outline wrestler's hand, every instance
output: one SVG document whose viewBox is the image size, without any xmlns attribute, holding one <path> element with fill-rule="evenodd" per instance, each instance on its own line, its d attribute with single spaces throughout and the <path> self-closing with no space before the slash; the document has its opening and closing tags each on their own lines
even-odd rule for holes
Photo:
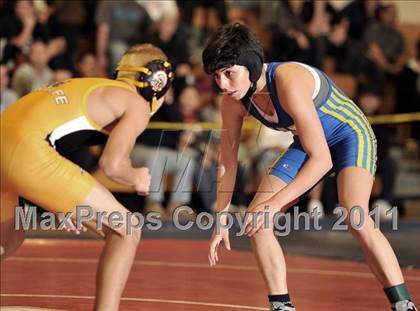
<svg viewBox="0 0 420 311">
<path fill-rule="evenodd" d="M 149 168 L 145 167 L 139 167 L 141 168 L 136 168 L 136 180 L 135 189 L 137 193 L 138 194 L 144 196 L 149 194 L 149 190 L 151 179 Z"/>
<path fill-rule="evenodd" d="M 245 234 L 250 237 L 261 230 L 271 225 L 276 211 L 273 206 L 273 203 L 269 201 L 266 201 L 262 203 L 251 208 L 247 211 L 247 215 L 245 219 Z"/>
<path fill-rule="evenodd" d="M 69 232 L 76 233 L 74 234 L 78 235 L 82 232 L 86 232 L 88 230 L 87 229 L 82 223 L 80 228 L 77 228 L 76 220 L 72 218 L 67 216 L 64 213 L 60 212 L 56 214 L 56 216 L 59 222 L 58 227 Z"/>
<path fill-rule="evenodd" d="M 211 239 L 210 242 L 208 257 L 210 265 L 210 266 L 214 266 L 219 261 L 218 254 L 218 249 L 221 242 L 223 241 L 224 246 L 227 250 L 231 250 L 229 238 L 229 230 L 228 228 L 219 226 L 219 232 L 216 232 L 217 228 L 218 227 L 216 227 Z M 220 216 L 220 221 L 223 226 L 226 226 L 227 220 L 225 215 Z"/>
</svg>

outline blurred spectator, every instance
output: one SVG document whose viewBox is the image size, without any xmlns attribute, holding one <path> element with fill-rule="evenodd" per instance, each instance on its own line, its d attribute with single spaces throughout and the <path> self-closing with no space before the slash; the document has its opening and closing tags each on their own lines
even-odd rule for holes
<svg viewBox="0 0 420 311">
<path fill-rule="evenodd" d="M 97 77 L 102 76 L 106 73 L 100 72 L 101 68 L 99 68 L 97 60 L 94 53 L 89 51 L 83 51 L 85 52 L 81 52 L 76 56 L 75 61 L 76 76 L 79 77 Z"/>
<path fill-rule="evenodd" d="M 397 80 L 397 97 L 396 112 L 399 113 L 416 112 L 420 112 L 420 36 L 417 41 L 416 52 L 416 56 L 410 59 L 407 64 L 403 69 Z M 420 122 L 416 122 L 412 124 L 411 137 L 417 139 L 417 144 L 420 145 Z"/>
<path fill-rule="evenodd" d="M 1 37 L 7 38 L 7 45 L 6 45 L 2 62 L 6 62 L 10 60 L 16 60 L 20 53 L 28 55 L 31 44 L 36 40 L 42 40 L 47 46 L 47 53 L 50 60 L 64 51 L 66 46 L 65 39 L 59 35 L 60 28 L 53 14 L 53 10 L 43 1 L 19 0 L 15 2 L 13 14 L 7 15 L 2 26 Z M 21 61 L 17 60 L 18 64 Z"/>
<path fill-rule="evenodd" d="M 19 0 L 15 2 L 12 14 L 5 15 L 2 24 L 1 37 L 7 39 L 7 44 L 4 51 L 2 63 L 10 60 L 14 60 L 19 52 L 25 54 L 29 54 L 29 49 L 34 37 L 34 32 L 36 24 L 36 18 L 32 1 L 28 0 Z"/>
<path fill-rule="evenodd" d="M 0 91 L 1 89 L 0 98 L 0 112 L 3 112 L 7 107 L 18 99 L 18 97 L 15 91 L 9 88 L 9 82 L 8 69 L 6 65 L 0 65 Z"/>
<path fill-rule="evenodd" d="M 88 16 L 88 6 L 91 1 L 79 0 L 74 0 L 70 1 L 66 0 L 54 0 L 53 5 L 55 9 L 55 13 L 60 29 L 60 34 L 65 37 L 66 43 L 67 43 L 65 52 L 62 58 L 66 65 L 70 64 L 73 65 L 73 58 L 82 43 L 83 39 L 90 38 L 91 34 L 91 30 L 86 27 L 87 23 L 91 20 Z M 94 47 L 92 43 L 89 48 L 93 49 Z"/>
<path fill-rule="evenodd" d="M 389 150 L 392 145 L 395 134 L 394 130 L 389 124 L 380 124 L 371 126 L 375 134 L 377 142 L 377 167 L 376 176 L 372 192 L 372 199 L 380 199 L 392 204 L 394 199 L 394 188 L 397 170 L 397 163 L 391 156 Z M 377 97 L 370 94 L 363 94 L 358 101 L 358 103 L 364 114 L 368 116 L 377 114 L 380 104 Z"/>
<path fill-rule="evenodd" d="M 50 62 L 50 67 L 53 69 L 67 67 L 71 67 L 71 59 L 66 59 L 63 53 L 66 49 L 67 46 L 66 41 L 61 32 L 61 26 L 58 21 L 54 13 L 54 7 L 49 5 L 44 1 L 34 1 L 34 10 L 37 21 L 36 29 L 39 35 L 43 42 L 47 44 L 47 51 Z"/>
<path fill-rule="evenodd" d="M 315 217 L 316 214 L 318 218 L 323 218 L 325 215 L 325 211 L 323 202 L 321 201 L 322 197 L 323 188 L 324 182 L 322 179 L 308 194 L 307 212 L 311 217 Z"/>
<path fill-rule="evenodd" d="M 204 48 L 204 45 L 209 35 L 220 26 L 227 22 L 227 11 L 225 2 L 222 0 L 211 1 L 205 0 L 198 0 L 196 1 L 179 1 L 179 5 L 183 21 L 188 26 L 188 49 L 190 57 L 189 60 L 193 66 L 201 66 L 201 54 Z"/>
<path fill-rule="evenodd" d="M 12 88 L 15 90 L 19 97 L 23 96 L 32 91 L 46 85 L 50 84 L 53 80 L 53 71 L 48 66 L 48 49 L 45 43 L 41 41 L 35 41 L 30 49 L 29 58 L 29 62 L 25 63 L 18 67 L 13 76 L 12 81 Z"/>
<path fill-rule="evenodd" d="M 186 41 L 187 33 L 185 27 L 180 26 L 180 18 L 178 10 L 170 12 L 165 12 L 155 24 L 155 30 L 151 36 L 150 42 L 165 51 L 175 71 L 178 76 L 184 76 L 190 72 L 190 67 L 188 63 L 189 56 Z"/>
<path fill-rule="evenodd" d="M 196 151 L 195 155 L 196 163 L 194 171 L 194 189 L 200 199 L 200 206 L 203 211 L 210 212 L 214 212 L 214 204 L 216 200 L 217 190 L 217 175 L 218 155 L 220 135 L 220 129 L 214 129 L 210 131 L 194 132 L 193 140 L 190 137 L 190 147 Z M 247 200 L 246 187 L 248 180 L 248 171 L 243 163 L 245 153 L 242 145 L 240 154 L 241 160 L 238 164 L 237 176 L 230 210 L 233 212 L 243 212 L 246 210 Z M 213 99 L 212 103 L 205 107 L 194 113 L 195 118 L 186 118 L 192 120 L 197 119 L 202 122 L 213 122 L 221 125 L 222 121 L 221 116 L 220 107 L 222 95 L 218 94 Z M 190 88 L 191 95 L 185 94 L 185 101 L 194 93 L 199 94 L 196 88 Z M 191 104 L 186 104 L 189 108 L 184 110 L 184 115 L 190 115 Z"/>
<path fill-rule="evenodd" d="M 354 0 L 346 6 L 339 14 L 340 20 L 345 19 L 349 22 L 348 36 L 355 41 L 361 41 L 366 28 L 374 21 L 375 16 L 375 12 L 377 8 L 380 4 L 380 0 Z"/>
<path fill-rule="evenodd" d="M 220 110 L 221 100 L 223 95 L 220 93 L 214 95 L 213 99 L 209 105 L 204 106 L 201 110 L 201 115 L 204 121 L 207 122 L 213 122 L 221 124 L 222 122 L 222 116 Z"/>
<path fill-rule="evenodd" d="M 397 97 L 397 112 L 403 113 L 406 112 L 420 112 L 420 36 L 417 41 L 416 52 L 415 57 L 409 59 L 406 65 L 403 70 L 399 76 L 398 80 Z"/>
<path fill-rule="evenodd" d="M 164 130 L 148 129 L 140 136 L 132 154 L 133 165 L 137 166 L 142 165 L 147 165 L 151 171 L 151 178 L 150 193 L 146 200 L 145 213 L 152 211 L 161 213 L 162 218 L 169 217 L 171 212 L 178 206 L 190 203 L 192 187 L 192 177 L 194 162 L 190 155 L 184 152 L 182 148 L 180 150 L 180 137 L 181 131 L 175 130 Z M 169 94 L 165 98 L 165 104 L 156 112 L 151 121 L 172 122 L 182 122 L 182 115 L 181 115 L 178 102 L 174 100 L 173 95 Z M 172 176 L 169 201 L 167 205 L 166 213 L 164 213 L 163 205 L 165 200 L 165 186 L 167 186 L 168 175 Z"/>
<path fill-rule="evenodd" d="M 197 164 L 194 171 L 194 182 L 195 190 L 200 200 L 200 205 L 205 212 L 213 212 L 217 193 L 217 173 L 218 151 L 220 136 L 220 130 L 216 129 L 212 129 L 214 130 L 201 132 L 197 137 L 193 147 L 197 151 L 196 160 Z M 213 122 L 219 124 L 223 123 L 222 122 L 220 107 L 222 95 L 220 94 L 215 95 L 211 104 L 206 106 L 200 110 L 200 117 L 203 122 Z"/>
<path fill-rule="evenodd" d="M 176 1 L 172 0 L 159 1 L 139 0 L 137 0 L 137 3 L 144 7 L 153 22 L 158 22 L 162 17 L 164 15 L 178 10 Z"/>
<path fill-rule="evenodd" d="M 53 71 L 53 81 L 56 82 L 63 82 L 72 78 L 73 76 L 72 70 L 71 72 L 70 70 L 63 68 L 59 68 Z"/>
<path fill-rule="evenodd" d="M 311 64 L 318 67 L 322 67 L 322 61 L 327 52 L 327 38 L 332 30 L 331 26 L 335 17 L 335 10 L 325 1 L 305 1 L 301 0 L 295 1 L 290 0 L 288 1 L 283 1 L 277 4 L 268 2 L 263 4 L 269 6 L 265 11 L 268 11 L 271 5 L 277 11 L 273 14 L 273 19 L 264 21 L 274 30 L 272 42 L 270 57 L 277 61 L 291 60 L 300 61 Z"/>
<path fill-rule="evenodd" d="M 96 39 L 96 54 L 99 66 L 106 72 L 112 72 L 115 68 L 119 59 L 126 51 L 128 46 L 145 41 L 148 33 L 151 20 L 145 9 L 134 0 L 108 1 L 103 0 L 98 5 L 96 13 L 97 32 Z"/>
<path fill-rule="evenodd" d="M 404 66 L 405 62 L 405 44 L 403 36 L 396 27 L 397 12 L 394 5 L 390 4 L 378 7 L 376 12 L 377 22 L 371 24 L 366 30 L 364 35 L 365 49 L 364 55 L 358 61 L 359 66 L 358 71 L 360 75 L 359 82 L 363 92 L 369 92 L 378 96 L 383 95 L 386 81 L 390 81 L 395 82 L 395 76 L 400 73 Z"/>
<path fill-rule="evenodd" d="M 225 0 L 212 0 L 214 1 L 206 0 L 196 0 L 192 1 L 177 1 L 184 21 L 189 25 L 194 25 L 195 22 L 198 22 L 199 17 L 202 17 L 202 21 L 205 25 L 212 26 L 212 23 L 208 24 L 208 14 L 215 16 L 217 16 L 221 24 L 224 24 L 228 22 L 227 17 L 227 9 Z M 210 19 L 212 18 L 210 15 Z M 193 20 L 196 19 L 196 21 Z"/>
<path fill-rule="evenodd" d="M 184 123 L 193 123 L 199 121 L 199 117 L 198 112 L 201 107 L 199 90 L 198 92 L 197 88 L 193 85 L 188 85 L 183 88 L 179 95 L 179 100 L 180 110 L 182 117 Z"/>
</svg>

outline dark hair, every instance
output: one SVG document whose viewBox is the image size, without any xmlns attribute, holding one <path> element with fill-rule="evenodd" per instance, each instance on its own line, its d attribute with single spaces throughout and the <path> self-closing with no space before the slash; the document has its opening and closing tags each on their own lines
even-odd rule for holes
<svg viewBox="0 0 420 311">
<path fill-rule="evenodd" d="M 239 23 L 232 24 L 228 24 L 221 27 L 212 35 L 207 43 L 202 55 L 203 62 L 205 71 L 210 75 L 220 68 L 229 67 L 233 65 L 243 65 L 247 67 L 250 72 L 251 81 L 253 81 L 252 76 L 253 74 L 252 69 L 256 66 L 255 62 L 261 63 L 257 67 L 262 66 L 264 55 L 263 49 L 255 33 L 246 26 Z M 259 71 L 257 79 L 259 78 L 260 73 Z"/>
<path fill-rule="evenodd" d="M 389 9 L 393 7 L 395 7 L 391 4 L 380 4 L 375 10 L 374 15 L 376 20 L 380 22 L 382 21 L 382 14 L 388 10 Z"/>
<path fill-rule="evenodd" d="M 87 49 L 85 50 L 81 50 L 77 52 L 74 58 L 75 63 L 77 64 L 83 61 L 86 56 L 91 55 L 94 57 L 95 57 L 95 54 L 93 50 Z"/>
</svg>

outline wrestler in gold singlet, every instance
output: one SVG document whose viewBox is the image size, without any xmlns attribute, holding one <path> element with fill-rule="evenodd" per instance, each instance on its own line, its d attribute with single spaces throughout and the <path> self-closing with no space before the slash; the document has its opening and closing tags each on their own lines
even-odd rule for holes
<svg viewBox="0 0 420 311">
<path fill-rule="evenodd" d="M 126 83 L 114 80 L 95 78 L 84 78 L 82 79 L 71 79 L 62 83 L 57 83 L 29 94 L 20 99 L 6 110 L 1 116 L 1 216 L 2 222 L 12 217 L 20 196 L 52 212 L 70 212 L 87 196 L 95 182 L 94 178 L 75 164 L 65 158 L 60 154 L 65 154 L 84 144 L 91 144 L 101 140 L 105 141 L 108 133 L 94 122 L 87 112 L 86 101 L 89 94 L 97 88 L 107 86 L 119 87 L 135 92 Z"/>
</svg>

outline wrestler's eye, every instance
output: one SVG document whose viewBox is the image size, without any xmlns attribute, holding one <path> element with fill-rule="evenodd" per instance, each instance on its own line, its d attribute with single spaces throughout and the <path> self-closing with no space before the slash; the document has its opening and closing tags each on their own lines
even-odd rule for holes
<svg viewBox="0 0 420 311">
<path fill-rule="evenodd" d="M 234 74 L 232 71 L 228 70 L 227 69 L 224 73 L 227 78 L 232 78 Z"/>
</svg>

